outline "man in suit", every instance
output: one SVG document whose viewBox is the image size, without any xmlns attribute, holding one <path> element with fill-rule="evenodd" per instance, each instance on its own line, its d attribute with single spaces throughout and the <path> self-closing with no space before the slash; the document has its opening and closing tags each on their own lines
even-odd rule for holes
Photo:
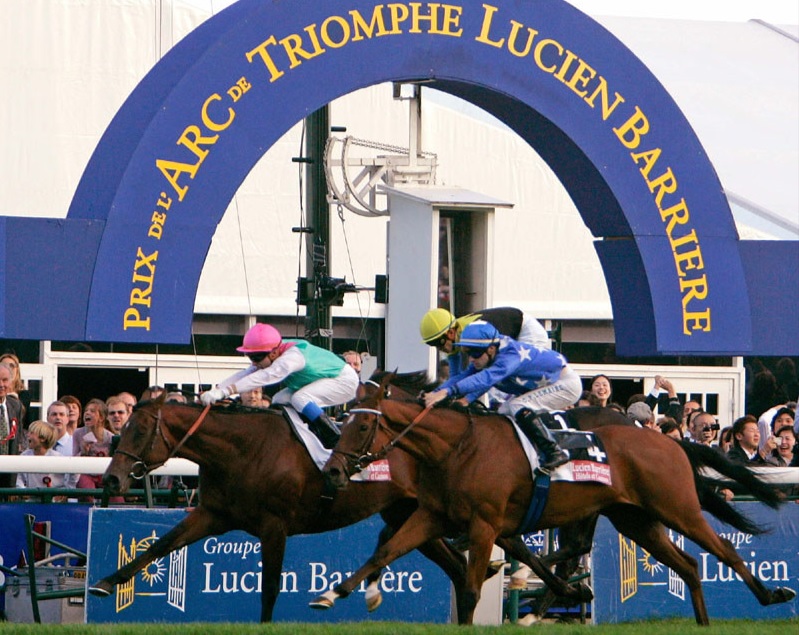
<svg viewBox="0 0 799 635">
<path fill-rule="evenodd" d="M 20 440 L 23 434 L 20 424 L 23 418 L 24 408 L 18 399 L 8 394 L 12 389 L 12 381 L 13 371 L 7 364 L 0 364 L 0 455 L 18 455 L 23 448 L 20 444 Z M 16 475 L 0 473 L 0 487 L 15 487 Z"/>
</svg>

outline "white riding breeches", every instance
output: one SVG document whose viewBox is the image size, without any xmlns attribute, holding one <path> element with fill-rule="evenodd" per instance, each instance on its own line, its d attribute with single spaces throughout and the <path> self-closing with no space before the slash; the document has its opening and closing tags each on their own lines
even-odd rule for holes
<svg viewBox="0 0 799 635">
<path fill-rule="evenodd" d="M 538 348 L 548 349 L 552 348 L 551 340 L 549 335 L 543 325 L 536 319 L 525 313 L 523 317 L 522 325 L 519 334 L 516 338 L 518 342 L 528 343 Z"/>
<path fill-rule="evenodd" d="M 301 412 L 310 401 L 322 408 L 344 404 L 355 398 L 359 384 L 359 379 L 357 374 L 351 366 L 345 365 L 337 377 L 319 379 L 295 391 L 286 388 L 275 394 L 273 400 L 273 404 L 285 404 L 290 403 L 297 412 Z"/>
<path fill-rule="evenodd" d="M 500 406 L 499 412 L 503 414 L 510 414 L 515 416 L 517 412 L 523 408 L 528 408 L 534 412 L 564 410 L 575 404 L 582 392 L 582 382 L 580 376 L 567 365 L 562 370 L 559 379 L 549 385 L 538 388 L 518 396 L 513 397 Z"/>
</svg>

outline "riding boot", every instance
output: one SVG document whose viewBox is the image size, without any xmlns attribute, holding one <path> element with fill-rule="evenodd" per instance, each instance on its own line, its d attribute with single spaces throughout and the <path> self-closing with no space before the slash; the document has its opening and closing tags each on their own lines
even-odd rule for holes
<svg viewBox="0 0 799 635">
<path fill-rule="evenodd" d="M 331 421 L 327 415 L 323 413 L 316 419 L 309 424 L 309 428 L 320 440 L 326 449 L 332 449 L 336 445 L 341 433 L 338 427 Z"/>
<path fill-rule="evenodd" d="M 569 458 L 568 452 L 560 447 L 551 431 L 545 424 L 545 418 L 552 418 L 552 414 L 544 412 L 537 414 L 529 409 L 525 408 L 516 413 L 516 420 L 522 430 L 533 442 L 541 454 L 542 458 L 540 469 L 548 472 L 567 462 Z"/>
</svg>

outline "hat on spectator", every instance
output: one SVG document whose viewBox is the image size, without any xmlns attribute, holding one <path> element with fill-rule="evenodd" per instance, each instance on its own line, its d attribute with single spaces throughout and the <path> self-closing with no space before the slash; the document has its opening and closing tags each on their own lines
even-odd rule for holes
<svg viewBox="0 0 799 635">
<path fill-rule="evenodd" d="M 637 422 L 643 424 L 654 420 L 654 419 L 651 407 L 642 401 L 631 404 L 627 409 L 627 416 Z"/>
</svg>

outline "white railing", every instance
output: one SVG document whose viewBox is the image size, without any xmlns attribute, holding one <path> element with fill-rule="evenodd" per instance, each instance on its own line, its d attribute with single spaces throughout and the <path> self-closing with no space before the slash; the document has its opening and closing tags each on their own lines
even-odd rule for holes
<svg viewBox="0 0 799 635">
<path fill-rule="evenodd" d="M 93 474 L 103 474 L 111 461 L 110 457 L 76 457 L 58 456 L 16 456 L 2 455 L 0 459 L 0 473 L 46 473 Z M 185 459 L 173 458 L 164 465 L 154 470 L 152 474 L 156 476 L 176 476 L 180 475 L 191 476 L 197 476 L 199 469 L 198 465 Z"/>
</svg>

